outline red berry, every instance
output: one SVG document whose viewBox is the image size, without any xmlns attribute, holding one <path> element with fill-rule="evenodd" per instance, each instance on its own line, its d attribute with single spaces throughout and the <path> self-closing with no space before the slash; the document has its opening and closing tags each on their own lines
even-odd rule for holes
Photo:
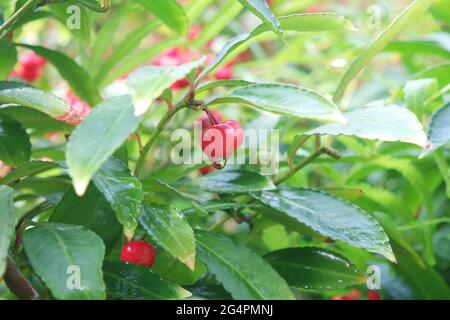
<svg viewBox="0 0 450 320">
<path fill-rule="evenodd" d="M 215 169 L 212 166 L 208 165 L 203 167 L 198 170 L 201 175 L 206 175 L 213 171 Z"/>
<path fill-rule="evenodd" d="M 235 120 L 231 120 L 224 123 L 215 125 L 203 131 L 202 140 L 202 151 L 210 158 L 213 163 L 218 163 L 228 158 L 244 141 L 244 132 L 239 124 Z"/>
<path fill-rule="evenodd" d="M 341 295 L 343 296 L 338 296 L 332 297 L 331 301 L 332 300 L 355 300 L 354 296 L 350 295 Z"/>
<path fill-rule="evenodd" d="M 368 291 L 368 300 L 381 300 L 379 293 L 376 291 Z"/>
<path fill-rule="evenodd" d="M 153 246 L 145 241 L 141 240 L 137 241 L 132 241 L 127 243 L 122 247 L 120 260 L 123 262 L 146 266 L 146 267 L 150 268 L 153 264 L 155 259 L 155 251 Z"/>
<path fill-rule="evenodd" d="M 214 76 L 217 80 L 229 80 L 233 78 L 233 63 L 229 63 L 218 69 Z"/>
<path fill-rule="evenodd" d="M 32 82 L 36 80 L 41 77 L 42 69 L 47 63 L 45 59 L 38 55 L 33 52 L 30 52 L 21 56 L 19 60 L 19 65 L 17 69 L 13 72 L 12 76 L 16 76 L 28 82 Z"/>
</svg>

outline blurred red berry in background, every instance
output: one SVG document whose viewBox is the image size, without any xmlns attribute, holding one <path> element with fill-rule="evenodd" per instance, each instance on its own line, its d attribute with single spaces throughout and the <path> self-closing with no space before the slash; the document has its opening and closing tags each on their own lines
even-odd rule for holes
<svg viewBox="0 0 450 320">
<path fill-rule="evenodd" d="M 14 69 L 11 75 L 13 77 L 17 77 L 29 82 L 33 82 L 41 77 L 42 73 L 42 70 L 48 62 L 44 58 L 38 55 L 33 52 L 28 52 L 19 58 L 19 63 L 16 69 Z"/>
</svg>

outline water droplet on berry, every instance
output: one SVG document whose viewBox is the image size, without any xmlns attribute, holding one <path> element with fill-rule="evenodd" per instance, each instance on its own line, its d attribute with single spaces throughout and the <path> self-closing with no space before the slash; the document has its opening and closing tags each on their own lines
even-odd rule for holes
<svg viewBox="0 0 450 320">
<path fill-rule="evenodd" d="M 221 170 L 222 169 L 226 166 L 227 162 L 227 160 L 225 159 L 220 159 L 222 160 L 217 160 L 212 163 L 212 166 L 217 169 Z"/>
</svg>

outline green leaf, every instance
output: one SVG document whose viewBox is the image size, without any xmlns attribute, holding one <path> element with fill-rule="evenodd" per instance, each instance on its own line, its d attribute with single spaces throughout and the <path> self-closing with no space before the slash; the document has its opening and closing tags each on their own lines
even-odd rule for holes
<svg viewBox="0 0 450 320">
<path fill-rule="evenodd" d="M 394 267 L 412 288 L 415 294 L 417 299 L 428 300 L 450 300 L 450 290 L 448 285 L 439 273 L 434 269 L 430 267 L 421 267 L 412 261 L 408 257 L 401 255 L 398 256 L 399 263 L 394 266 Z"/>
<path fill-rule="evenodd" d="M 243 87 L 255 84 L 256 83 L 244 80 L 216 80 L 218 81 L 213 81 L 207 82 L 202 84 L 197 87 L 196 94 L 199 94 L 206 91 L 219 87 Z"/>
<path fill-rule="evenodd" d="M 175 31 L 179 34 L 185 35 L 188 31 L 189 23 L 188 19 L 184 11 L 182 6 L 175 0 L 156 1 L 148 0 L 138 0 L 137 2 L 144 6 L 148 10 L 152 13 L 169 27 Z"/>
<path fill-rule="evenodd" d="M 265 0 L 239 0 L 244 6 L 259 18 L 274 32 L 281 37 L 283 37 L 283 31 L 281 27 L 279 22 L 273 13 L 270 7 Z"/>
<path fill-rule="evenodd" d="M 44 223 L 38 226 L 26 230 L 23 235 L 23 244 L 29 260 L 33 268 L 49 288 L 55 298 L 65 300 L 78 300 L 83 299 L 96 300 L 105 298 L 105 286 L 103 282 L 101 268 L 105 250 L 102 240 L 95 233 L 80 226 L 48 223 Z"/>
<path fill-rule="evenodd" d="M 364 249 L 370 252 L 381 254 L 391 261 L 396 261 L 389 243 L 389 239 L 378 222 L 370 215 L 354 204 L 321 191 L 311 189 L 295 188 L 270 191 L 264 191 L 259 195 L 254 195 L 255 198 L 265 205 L 275 210 L 273 217 L 276 217 L 276 213 L 284 216 L 290 222 L 290 226 L 300 225 L 300 227 L 306 226 L 311 229 L 321 234 L 334 240 L 342 241 L 355 247 Z M 272 214 L 267 215 L 270 218 Z"/>
<path fill-rule="evenodd" d="M 139 219 L 140 223 L 151 237 L 173 256 L 183 263 L 192 270 L 194 270 L 195 264 L 195 245 L 194 234 L 192 229 L 181 212 L 176 208 L 172 206 L 159 206 L 152 204 L 144 207 L 143 212 Z"/>
<path fill-rule="evenodd" d="M 278 114 L 302 118 L 329 121 L 345 121 L 337 106 L 332 101 L 312 90 L 293 85 L 274 83 L 269 83 L 265 84 L 256 84 L 238 89 L 226 97 L 216 99 L 208 104 L 227 103 L 236 103 L 248 105 L 266 111 Z"/>
<path fill-rule="evenodd" d="M 78 195 L 83 195 L 91 179 L 101 166 L 122 144 L 127 138 L 132 133 L 137 129 L 141 119 L 135 116 L 131 96 L 127 95 L 123 95 L 108 100 L 102 103 L 92 110 L 80 125 L 74 130 L 69 141 L 66 154 L 69 173 L 73 180 L 75 190 Z"/>
<path fill-rule="evenodd" d="M 428 78 L 426 79 L 422 79 L 412 80 L 407 82 L 404 88 L 404 93 L 405 99 L 407 106 L 419 116 L 422 115 L 425 110 L 426 104 L 429 99 L 435 94 L 437 93 L 439 89 L 437 79 Z"/>
<path fill-rule="evenodd" d="M 232 296 L 236 300 L 250 299 L 273 300 L 293 300 L 294 296 L 285 280 L 265 261 L 253 251 L 243 245 L 232 240 L 223 235 L 218 234 L 205 231 L 197 230 L 196 235 L 197 250 L 199 259 L 206 264 L 207 268 Z"/>
<path fill-rule="evenodd" d="M 0 114 L 0 160 L 6 164 L 15 167 L 29 160 L 31 156 L 31 145 L 28 134 L 23 127 L 19 123 L 7 116 Z"/>
<path fill-rule="evenodd" d="M 91 185 L 83 197 L 78 197 L 72 188 L 66 192 L 61 201 L 55 208 L 50 220 L 52 222 L 83 226 L 91 230 L 101 237 L 109 252 L 118 241 L 122 233 L 122 228 L 120 224 L 116 219 L 115 214 L 110 205 L 103 195 L 95 186 Z"/>
<path fill-rule="evenodd" d="M 448 103 L 438 110 L 432 115 L 429 126 L 429 133 L 428 133 L 430 144 L 425 152 L 426 155 L 431 151 L 437 149 L 442 146 L 446 144 L 450 141 L 450 125 L 449 127 L 450 119 L 450 103 Z"/>
<path fill-rule="evenodd" d="M 96 0 L 71 0 L 67 2 L 71 2 L 75 4 L 80 4 L 89 9 L 96 12 L 104 12 L 106 8 L 102 7 L 98 1 Z"/>
<path fill-rule="evenodd" d="M 345 258 L 331 251 L 318 248 L 289 248 L 271 252 L 263 257 L 269 262 L 291 286 L 298 288 L 316 290 L 326 290 L 343 288 L 366 283 L 366 276 L 360 271 Z"/>
<path fill-rule="evenodd" d="M 141 213 L 142 206 L 142 202 L 144 195 L 141 182 L 130 174 L 128 167 L 122 162 L 114 157 L 112 157 L 105 162 L 94 176 L 93 181 L 96 186 L 104 195 L 116 214 L 117 219 L 124 227 L 127 238 L 131 239 L 133 236 L 138 223 L 137 219 Z"/>
<path fill-rule="evenodd" d="M 420 18 L 428 9 L 432 4 L 434 0 L 415 0 L 390 23 L 358 56 L 352 63 L 347 70 L 339 84 L 334 95 L 334 101 L 340 103 L 346 89 L 350 83 L 369 63 L 374 57 L 384 49 L 391 40 L 401 32 L 410 23 Z"/>
<path fill-rule="evenodd" d="M 69 107 L 62 99 L 52 94 L 48 93 L 36 88 L 31 87 L 27 85 L 16 82 L 2 81 L 0 84 L 0 103 L 11 104 L 33 108 L 55 118 L 64 114 Z"/>
<path fill-rule="evenodd" d="M 280 17 L 279 20 L 283 30 L 287 31 L 308 32 L 337 31 L 346 29 L 355 30 L 350 21 L 334 13 L 321 13 L 319 14 L 296 14 Z M 198 77 L 196 82 L 199 83 L 202 78 L 213 70 L 231 54 L 236 49 L 248 41 L 263 33 L 268 32 L 271 30 L 268 25 L 263 23 L 250 32 L 248 33 L 238 35 L 228 41 L 214 60 L 207 65 Z"/>
<path fill-rule="evenodd" d="M 192 71 L 201 66 L 205 60 L 205 57 L 192 62 L 178 66 L 168 67 L 147 66 L 139 69 L 131 74 L 128 78 L 127 83 L 132 93 L 136 112 L 136 115 L 142 115 L 149 109 L 153 101 L 161 95 L 164 91 L 168 87 L 178 80 L 185 78 Z"/>
<path fill-rule="evenodd" d="M 52 162 L 42 161 L 31 161 L 21 165 L 5 177 L 0 180 L 0 184 L 10 184 L 23 178 L 37 174 L 57 167 L 57 164 Z"/>
<path fill-rule="evenodd" d="M 427 145 L 427 139 L 422 126 L 415 115 L 408 109 L 394 105 L 373 104 L 363 107 L 353 109 L 343 115 L 347 119 L 347 123 L 334 123 L 326 124 L 305 133 L 305 135 L 313 135 L 317 134 L 328 135 L 335 135 L 354 136 L 366 139 L 386 141 L 398 141 L 415 144 L 424 147 Z"/>
<path fill-rule="evenodd" d="M 255 172 L 247 171 L 219 171 L 196 179 L 195 184 L 198 188 L 211 192 L 222 193 L 242 193 L 254 191 L 271 190 L 276 188 L 272 181 L 270 179 Z"/>
<path fill-rule="evenodd" d="M 177 285 L 164 279 L 149 269 L 141 266 L 116 262 L 105 261 L 103 269 L 108 296 L 118 299 L 131 300 L 156 300 L 183 299 L 192 295 L 189 292 Z"/>
<path fill-rule="evenodd" d="M 14 205 L 13 200 L 14 190 L 6 186 L 0 186 L 0 252 L 0 278 L 2 278 L 6 269 L 6 263 L 8 255 L 9 248 L 15 233 L 15 224 Z"/>
<path fill-rule="evenodd" d="M 0 41 L 0 61 L 3 61 L 0 65 L 0 79 L 5 79 L 9 76 L 15 65 L 17 61 L 17 51 L 14 45 L 8 41 Z"/>
<path fill-rule="evenodd" d="M 43 134 L 57 131 L 61 131 L 68 134 L 73 130 L 73 126 L 61 121 L 59 121 L 40 111 L 27 107 L 15 105 L 0 105 L 0 113 L 10 117 L 21 124 L 25 129 L 31 129 L 34 134 Z"/>
<path fill-rule="evenodd" d="M 34 51 L 35 53 L 44 58 L 56 68 L 61 75 L 69 84 L 76 94 L 78 96 L 92 106 L 94 106 L 102 100 L 96 84 L 87 72 L 72 59 L 64 54 L 57 51 L 50 50 L 43 47 L 21 44 L 20 46 Z"/>
</svg>

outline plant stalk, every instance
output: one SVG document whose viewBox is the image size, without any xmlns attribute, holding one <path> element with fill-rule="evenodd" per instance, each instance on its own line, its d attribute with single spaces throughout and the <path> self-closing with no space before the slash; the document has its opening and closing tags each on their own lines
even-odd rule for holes
<svg viewBox="0 0 450 320">
<path fill-rule="evenodd" d="M 11 16 L 10 16 L 8 20 L 0 26 L 0 40 L 2 40 L 8 33 L 13 25 L 25 15 L 30 11 L 34 10 L 37 6 L 39 2 L 39 0 L 29 0 L 21 7 Z"/>
<path fill-rule="evenodd" d="M 8 256 L 7 261 L 7 267 L 4 279 L 6 284 L 11 292 L 15 295 L 22 300 L 35 300 L 39 298 L 39 294 L 38 293 L 16 265 L 13 259 Z"/>
</svg>

